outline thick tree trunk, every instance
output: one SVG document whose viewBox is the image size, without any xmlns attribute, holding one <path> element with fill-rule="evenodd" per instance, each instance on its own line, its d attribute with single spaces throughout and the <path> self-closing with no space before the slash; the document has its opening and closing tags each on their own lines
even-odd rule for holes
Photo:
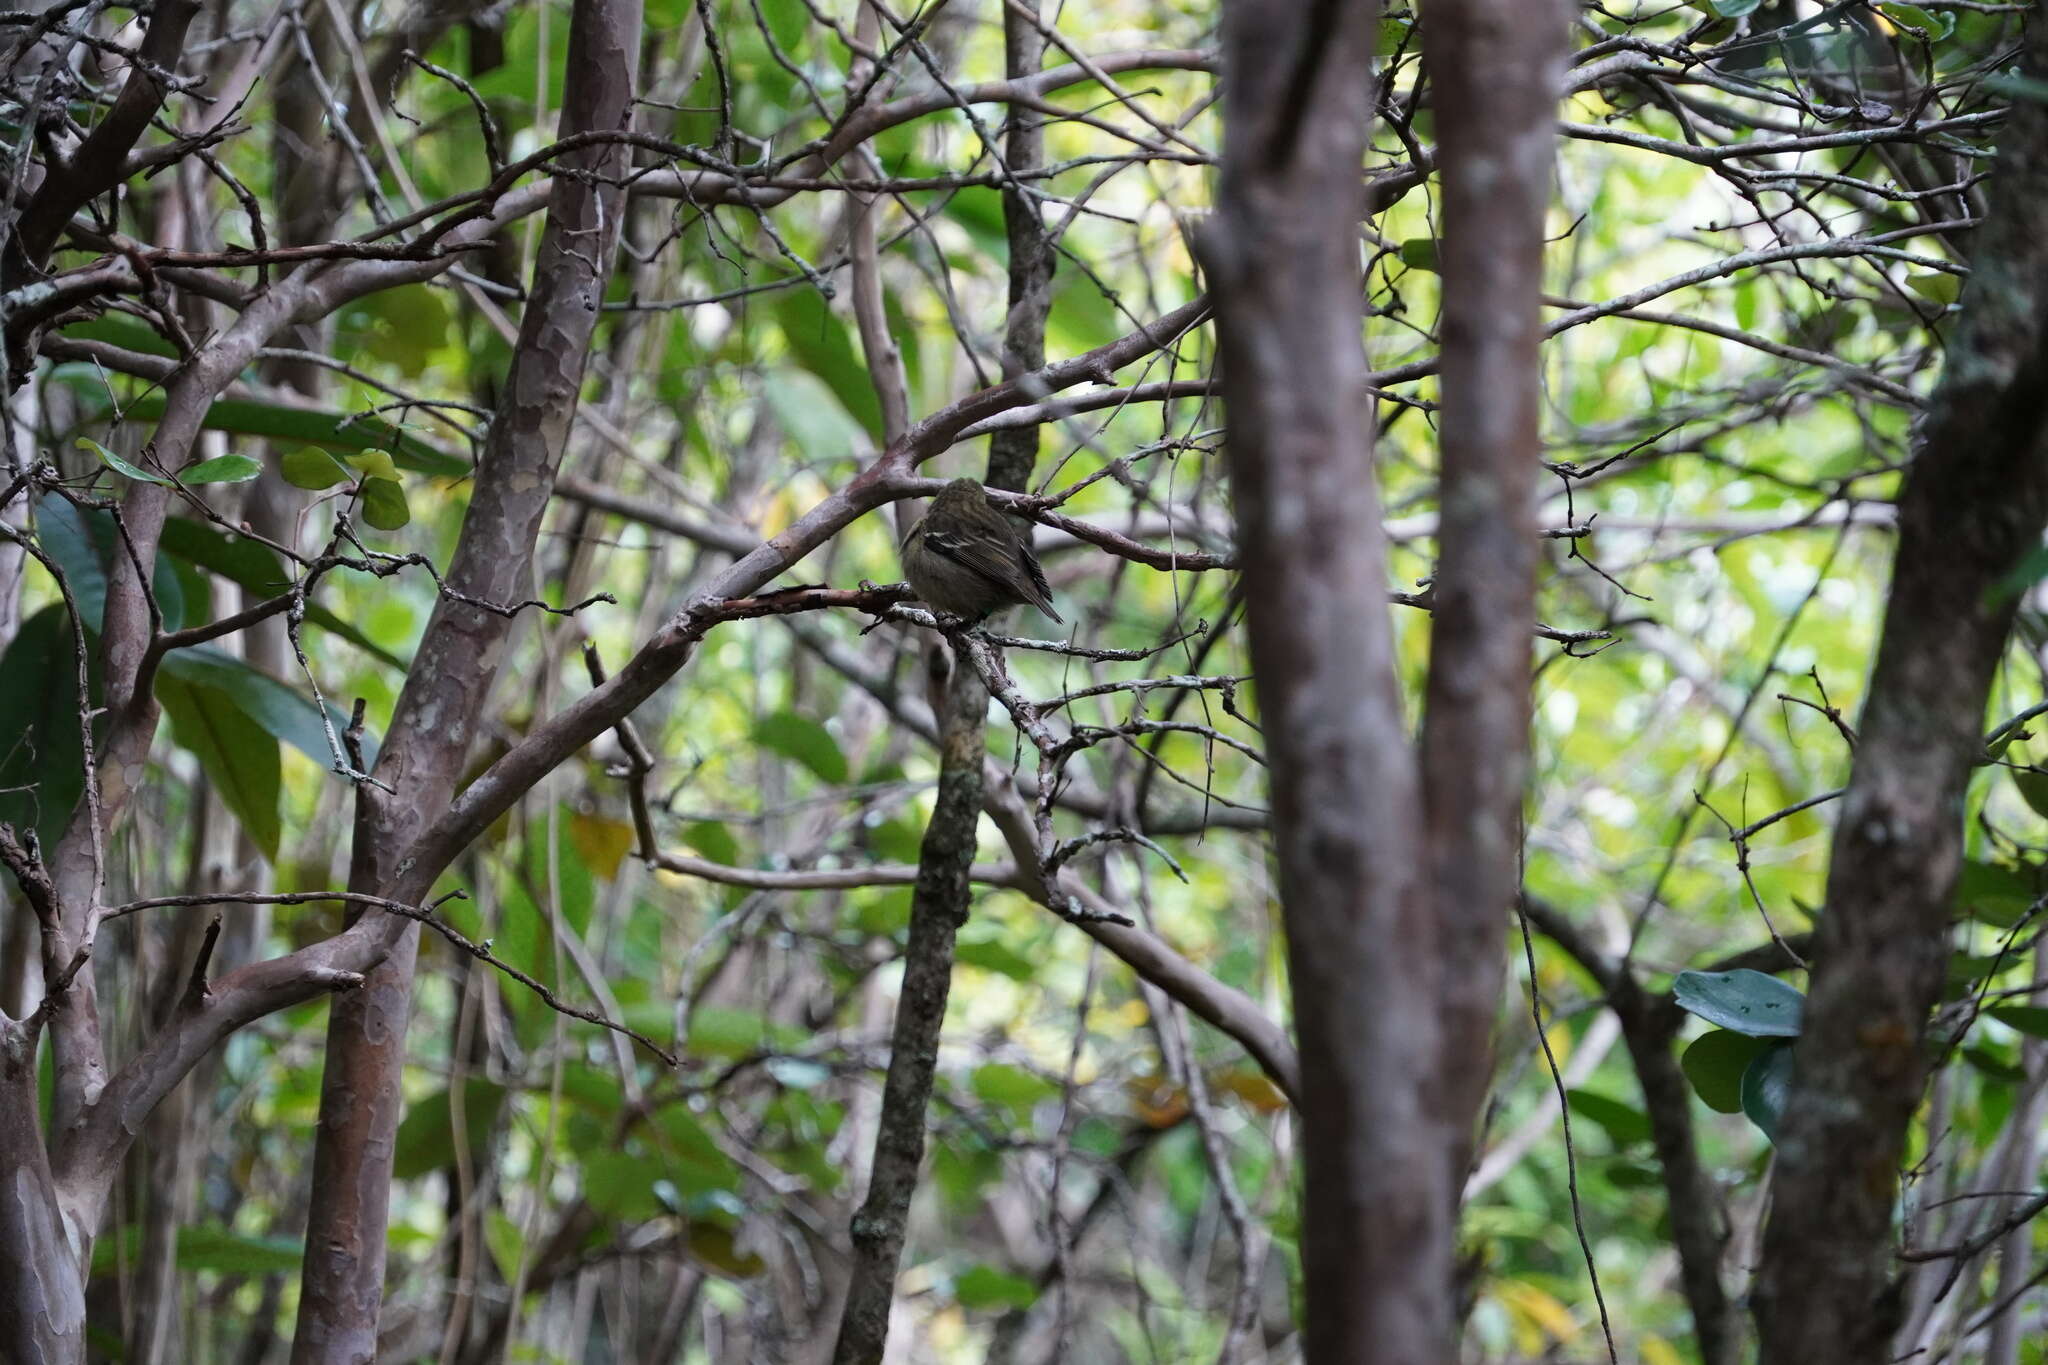
<svg viewBox="0 0 2048 1365">
<path fill-rule="evenodd" d="M 1965 786 L 1983 751 L 1981 734 L 1988 693 L 2020 596 L 2000 585 L 2039 542 L 2048 510 L 2048 237 L 2039 228 L 2048 207 L 2048 106 L 2024 95 L 2013 101 L 1957 330 L 1900 501 L 1894 577 L 1850 782 L 1836 828 L 1815 970 L 1787 1108 L 1778 1136 L 1773 1206 L 1755 1299 L 1765 1361 L 1780 1365 L 1843 1365 L 1889 1359 L 1899 1304 L 1892 1286 L 1892 1216 L 1902 1154 L 1926 1078 L 1925 1026 L 1941 990 L 1950 949 L 1951 900 L 1961 861 Z M 2035 21 L 2027 39 L 2024 67 L 2031 81 L 2048 74 L 2048 25 Z"/>
<path fill-rule="evenodd" d="M 90 1256 L 90 1243 L 78 1251 L 67 1237 L 41 1129 L 37 1099 L 36 1030 L 28 1024 L 0 1020 L 0 1171 L 5 1171 L 6 1193 L 0 1204 L 0 1335 L 5 1360 L 23 1365 L 75 1365 L 85 1359 L 85 1258 Z"/>
<path fill-rule="evenodd" d="M 1247 0 L 1224 8 L 1226 148 L 1216 219 L 1202 246 L 1216 302 L 1230 462 L 1261 723 L 1268 741 L 1277 860 L 1302 1071 L 1305 1358 L 1310 1361 L 1440 1362 L 1449 1352 L 1452 1202 L 1441 1130 L 1424 1098 L 1436 1075 L 1438 1008 L 1427 969 L 1438 944 L 1421 873 L 1420 787 L 1394 675 L 1363 347 L 1357 231 L 1365 208 L 1359 177 L 1371 100 L 1370 60 L 1378 7 Z"/>
</svg>

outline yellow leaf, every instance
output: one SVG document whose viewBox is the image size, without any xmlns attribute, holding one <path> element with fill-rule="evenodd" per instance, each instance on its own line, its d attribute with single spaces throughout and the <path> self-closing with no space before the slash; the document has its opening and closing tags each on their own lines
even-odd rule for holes
<svg viewBox="0 0 2048 1365">
<path fill-rule="evenodd" d="M 1567 1306 L 1543 1290 L 1525 1282 L 1509 1280 L 1497 1283 L 1494 1292 L 1508 1312 L 1517 1335 L 1518 1345 L 1526 1354 L 1537 1354 L 1551 1341 L 1562 1343 L 1576 1339 L 1580 1326 Z"/>
<path fill-rule="evenodd" d="M 579 813 L 572 816 L 569 831 L 572 842 L 593 874 L 604 880 L 614 879 L 624 858 L 634 847 L 635 835 L 632 825 L 623 821 Z"/>
<path fill-rule="evenodd" d="M 1643 1365 L 1685 1365 L 1683 1357 L 1672 1345 L 1660 1337 L 1650 1335 L 1639 1338 L 1639 1349 Z"/>
</svg>

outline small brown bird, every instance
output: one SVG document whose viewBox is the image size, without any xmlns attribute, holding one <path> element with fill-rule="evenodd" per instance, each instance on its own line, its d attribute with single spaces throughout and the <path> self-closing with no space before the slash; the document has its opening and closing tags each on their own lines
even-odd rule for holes
<svg viewBox="0 0 2048 1365">
<path fill-rule="evenodd" d="M 942 489 L 923 518 L 905 535 L 900 554 L 907 581 L 923 601 L 935 609 L 978 621 L 1010 605 L 1030 604 L 1061 624 L 1064 620 L 1053 607 L 1042 567 L 1018 525 L 989 501 L 981 484 L 970 478 L 959 478 Z"/>
</svg>

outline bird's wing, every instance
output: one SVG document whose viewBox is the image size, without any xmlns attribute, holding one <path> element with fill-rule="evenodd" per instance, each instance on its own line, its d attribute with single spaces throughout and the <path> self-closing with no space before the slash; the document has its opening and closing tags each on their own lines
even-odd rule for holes
<svg viewBox="0 0 2048 1365">
<path fill-rule="evenodd" d="M 1049 587 L 1038 559 L 1027 543 L 1013 534 L 1000 540 L 993 537 L 966 537 L 948 531 L 923 528 L 924 548 L 1000 586 L 1011 598 L 1035 606 L 1056 622 L 1064 621 L 1051 604 Z"/>
<path fill-rule="evenodd" d="M 1042 611 L 1057 623 L 1063 623 L 1063 619 L 1052 605 L 1049 586 L 1040 562 L 1028 541 L 1020 537 L 1016 544 L 1017 553 L 1026 577 L 1029 590 L 1022 594 L 1030 604 Z"/>
</svg>

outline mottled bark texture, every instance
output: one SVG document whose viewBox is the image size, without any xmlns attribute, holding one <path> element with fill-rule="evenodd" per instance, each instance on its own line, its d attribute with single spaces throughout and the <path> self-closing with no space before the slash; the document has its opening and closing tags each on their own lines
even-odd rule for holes
<svg viewBox="0 0 2048 1365">
<path fill-rule="evenodd" d="M 1540 367 L 1542 264 L 1555 143 L 1554 108 L 1563 83 L 1571 7 L 1566 0 L 1432 0 L 1423 10 L 1422 49 L 1435 112 L 1442 211 L 1441 312 L 1440 514 L 1429 671 L 1420 748 L 1432 903 L 1438 924 L 1443 1025 L 1442 1109 L 1452 1189 L 1462 1188 L 1471 1157 L 1473 1130 L 1492 1076 L 1492 1042 L 1507 970 L 1503 925 L 1520 887 L 1520 830 L 1528 741 L 1537 541 L 1528 528 L 1542 452 Z"/>
<path fill-rule="evenodd" d="M 1958 325 L 1899 500 L 1899 539 L 1888 605 L 1848 789 L 1837 824 L 1804 1031 L 1796 1047 L 1794 1081 L 1778 1139 L 1772 1206 L 1755 1300 L 1765 1362 L 1817 1365 L 1887 1360 L 1899 1306 L 1892 1288 L 1893 1210 L 1906 1134 L 1926 1080 L 1925 1026 L 1943 983 L 1950 947 L 1951 898 L 1961 859 L 1965 787 L 1983 749 L 1981 735 L 1988 691 L 2019 597 L 1999 585 L 2037 544 L 2048 512 L 2048 233 L 2048 105 L 2021 96 L 2004 133 Z M 2031 23 L 2023 62 L 2030 81 L 2048 76 L 2048 24 Z"/>
<path fill-rule="evenodd" d="M 565 159 L 575 174 L 558 175 L 507 384 L 482 454 L 456 554 L 446 576 L 449 588 L 485 602 L 508 603 L 529 597 L 533 547 L 569 432 L 621 220 L 623 148 L 600 145 Z M 330 1024 L 294 1365 L 352 1365 L 374 1359 L 382 1295 L 393 1142 L 402 1104 L 400 1085 L 418 932 L 416 922 L 393 926 L 394 948 L 361 989 L 337 999 Z M 371 800 L 359 822 L 350 889 L 411 900 L 426 889 L 397 855 L 449 805 L 514 623 L 508 617 L 445 597 L 438 602 L 381 748 L 375 775 L 390 791 Z M 560 134 L 629 128 L 642 22 L 639 0 L 578 0 L 571 20 Z"/>
<path fill-rule="evenodd" d="M 938 800 L 922 841 L 901 987 L 867 1197 L 852 1223 L 853 1260 L 833 1365 L 872 1365 L 882 1360 L 911 1201 L 917 1186 L 927 1115 L 950 982 L 955 935 L 968 916 L 972 895 L 970 876 L 985 790 L 985 721 L 989 695 L 979 676 L 956 660 L 944 698 L 937 703 L 941 757 Z M 1014 183 L 1004 189 L 1003 205 L 1010 250 L 1009 307 L 1005 325 L 1004 378 L 1015 381 L 1042 368 L 1053 254 L 1035 201 Z M 1040 428 L 1032 425 L 996 432 L 991 439 L 986 485 L 1022 491 L 1028 484 L 1040 446 Z M 1015 7 L 1004 10 L 1006 77 L 1015 81 L 1038 73 L 1045 40 L 1028 14 Z M 1012 172 L 1035 170 L 1044 160 L 1038 119 L 1021 105 L 1012 105 L 1004 129 L 1004 159 Z"/>
<path fill-rule="evenodd" d="M 851 1224 L 853 1267 L 833 1357 L 834 1365 L 879 1365 L 884 1351 L 898 1265 L 925 1146 L 926 1111 L 936 1071 L 939 1038 L 948 999 L 955 937 L 967 916 L 983 784 L 984 724 L 989 697 L 978 676 L 968 667 L 954 668 L 941 720 L 941 770 L 936 804 L 922 844 L 868 1193 Z"/>
<path fill-rule="evenodd" d="M 1276 849 L 1303 1077 L 1305 1356 L 1310 1361 L 1438 1362 L 1451 1357 L 1454 1211 L 1490 1069 L 1491 1038 L 1505 976 L 1503 929 L 1517 889 L 1536 549 L 1526 516 L 1540 452 L 1537 354 L 1544 217 L 1567 28 L 1562 0 L 1439 0 L 1425 8 L 1423 34 L 1439 134 L 1444 196 L 1442 514 L 1432 659 L 1419 761 L 1408 740 L 1393 665 L 1363 352 L 1357 225 L 1368 212 L 1359 177 L 1369 110 L 1374 5 L 1241 3 L 1225 7 L 1226 138 L 1217 216 L 1202 246 L 1216 301 L 1232 477 L 1258 695 L 1271 761 Z"/>
<path fill-rule="evenodd" d="M 1357 232 L 1365 207 L 1359 177 L 1373 86 L 1368 73 L 1378 6 L 1247 0 L 1224 7 L 1225 152 L 1216 217 L 1201 246 L 1216 305 L 1230 465 L 1258 698 L 1271 770 L 1274 833 L 1303 1080 L 1305 1359 L 1440 1362 L 1448 1353 L 1452 1203 L 1440 1130 L 1426 1103 L 1441 1031 L 1430 971 L 1438 942 L 1416 853 L 1423 841 L 1419 780 L 1394 675 L 1363 351 Z"/>
</svg>

